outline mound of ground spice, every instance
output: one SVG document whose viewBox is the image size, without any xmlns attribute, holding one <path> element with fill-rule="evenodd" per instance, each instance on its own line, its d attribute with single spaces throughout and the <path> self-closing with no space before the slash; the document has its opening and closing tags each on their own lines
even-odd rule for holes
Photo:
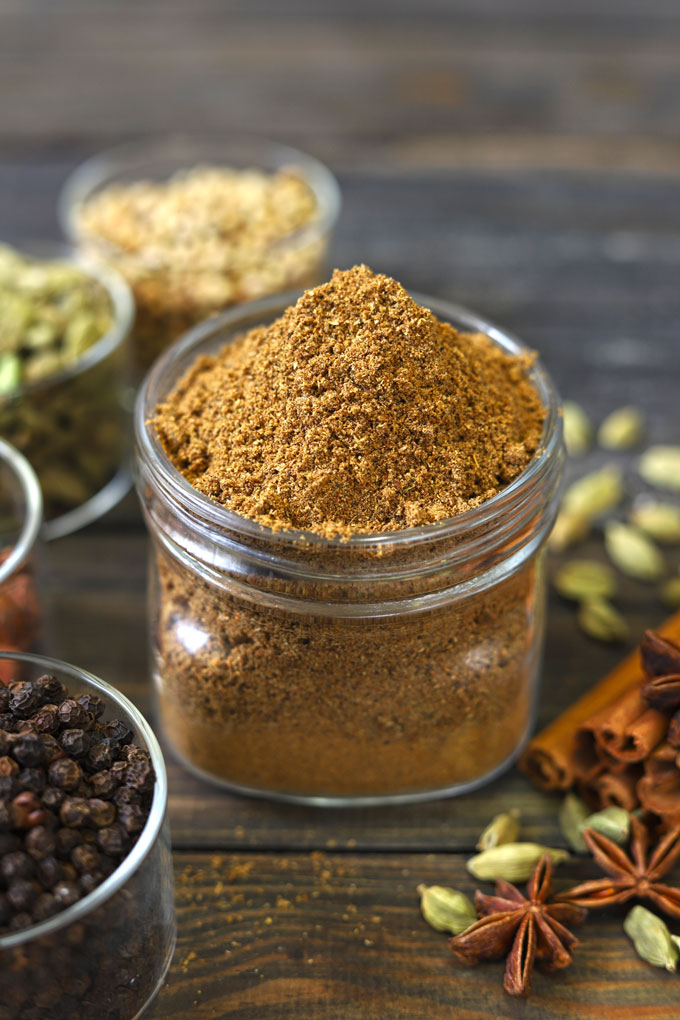
<svg viewBox="0 0 680 1020">
<path fill-rule="evenodd" d="M 460 514 L 494 496 L 526 467 L 538 447 L 545 412 L 526 373 L 532 360 L 508 355 L 483 334 L 461 334 L 416 303 L 398 282 L 362 266 L 334 273 L 331 282 L 308 291 L 272 325 L 252 329 L 216 355 L 199 358 L 152 420 L 168 457 L 194 487 L 231 510 L 272 528 L 309 530 L 328 537 L 388 531 L 432 523 Z"/>
</svg>

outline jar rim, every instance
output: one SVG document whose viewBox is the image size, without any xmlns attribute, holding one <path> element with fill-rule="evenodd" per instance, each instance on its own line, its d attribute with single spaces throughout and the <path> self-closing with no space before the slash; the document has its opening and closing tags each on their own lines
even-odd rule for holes
<svg viewBox="0 0 680 1020">
<path fill-rule="evenodd" d="M 197 356 L 203 343 L 224 331 L 237 329 L 239 322 L 283 311 L 298 299 L 303 291 L 296 290 L 272 296 L 233 308 L 194 327 L 167 349 L 154 364 L 143 382 L 136 400 L 134 423 L 137 448 L 145 464 L 166 493 L 192 515 L 226 531 L 286 548 L 303 546 L 307 549 L 379 550 L 387 547 L 395 551 L 399 546 L 425 544 L 434 540 L 462 538 L 465 533 L 489 521 L 524 497 L 542 478 L 561 446 L 562 426 L 558 395 L 550 376 L 537 357 L 528 372 L 546 411 L 538 448 L 529 464 L 515 479 L 488 500 L 460 514 L 435 523 L 397 530 L 330 538 L 311 531 L 284 529 L 277 531 L 232 511 L 195 489 L 170 461 L 149 421 L 158 403 L 165 398 L 164 383 L 174 364 L 195 349 Z M 531 354 L 530 349 L 514 335 L 466 308 L 455 303 L 410 292 L 412 298 L 445 320 L 471 331 L 483 333 L 506 351 L 517 356 Z"/>
<path fill-rule="evenodd" d="M 131 290 L 121 275 L 104 263 L 87 256 L 73 247 L 63 242 L 32 240 L 21 242 L 15 249 L 18 253 L 32 259 L 41 259 L 47 261 L 61 261 L 74 266 L 101 285 L 108 295 L 112 305 L 112 322 L 110 328 L 100 337 L 72 364 L 55 373 L 21 385 L 1 396 L 6 399 L 13 400 L 59 385 L 82 374 L 105 359 L 127 339 L 134 321 L 135 305 Z"/>
<path fill-rule="evenodd" d="M 338 218 L 341 204 L 340 189 L 337 180 L 329 168 L 318 159 L 296 148 L 250 133 L 236 133 L 217 138 L 189 132 L 183 132 L 124 142 L 89 158 L 75 168 L 65 182 L 58 200 L 58 216 L 64 233 L 74 245 L 82 243 L 84 236 L 78 225 L 77 211 L 97 190 L 107 185 L 122 171 L 138 170 L 143 175 L 150 164 L 168 164 L 168 177 L 171 170 L 190 169 L 192 165 L 210 162 L 214 165 L 230 166 L 229 160 L 239 160 L 245 155 L 254 168 L 270 170 L 274 167 L 295 166 L 301 170 L 316 199 L 317 213 L 313 220 L 274 242 L 273 246 L 306 245 L 330 232 Z M 124 252 L 126 257 L 143 261 L 143 249 L 139 252 Z M 101 239 L 102 247 L 114 252 L 121 251 L 118 246 Z M 183 165 L 177 165 L 178 156 Z"/>
<path fill-rule="evenodd" d="M 8 660 L 31 664 L 44 672 L 54 671 L 67 675 L 75 682 L 93 688 L 114 702 L 133 724 L 142 737 L 150 755 L 156 778 L 150 813 L 135 845 L 115 870 L 102 883 L 76 903 L 46 920 L 11 934 L 0 935 L 0 951 L 15 948 L 27 942 L 53 933 L 81 919 L 106 901 L 121 888 L 138 869 L 153 848 L 162 826 L 167 808 L 168 785 L 164 759 L 157 739 L 150 725 L 132 702 L 114 687 L 84 669 L 56 659 L 28 653 L 0 651 L 0 660 Z"/>
<path fill-rule="evenodd" d="M 0 461 L 9 468 L 17 480 L 24 495 L 25 505 L 24 519 L 17 539 L 10 554 L 0 565 L 0 585 L 6 581 L 12 574 L 24 564 L 33 549 L 42 525 L 43 505 L 42 493 L 38 479 L 32 467 L 24 455 L 8 442 L 0 437 Z"/>
</svg>

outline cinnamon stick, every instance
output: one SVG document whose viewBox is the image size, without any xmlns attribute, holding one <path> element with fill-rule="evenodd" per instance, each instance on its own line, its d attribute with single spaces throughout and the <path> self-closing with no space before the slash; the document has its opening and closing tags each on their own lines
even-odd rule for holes
<svg viewBox="0 0 680 1020">
<path fill-rule="evenodd" d="M 592 716 L 645 680 L 640 661 L 639 654 L 636 650 L 631 654 L 547 727 L 532 739 L 519 762 L 520 769 L 537 785 L 545 790 L 562 790 L 570 788 L 576 779 L 574 757 L 575 732 Z M 674 641 L 680 640 L 680 611 L 660 626 L 658 633 Z"/>
<path fill-rule="evenodd" d="M 637 786 L 642 776 L 642 768 L 638 765 L 630 765 L 620 772 L 614 773 L 606 771 L 597 776 L 591 783 L 591 787 L 600 808 L 605 808 L 611 806 L 618 806 L 629 812 L 635 809 L 638 805 L 638 799 Z"/>
<path fill-rule="evenodd" d="M 648 707 L 639 686 L 627 692 L 607 707 L 604 718 L 599 718 L 593 728 L 597 743 L 612 757 L 628 763 L 643 761 L 661 741 L 665 735 L 668 723 L 667 717 L 657 710 Z"/>
</svg>

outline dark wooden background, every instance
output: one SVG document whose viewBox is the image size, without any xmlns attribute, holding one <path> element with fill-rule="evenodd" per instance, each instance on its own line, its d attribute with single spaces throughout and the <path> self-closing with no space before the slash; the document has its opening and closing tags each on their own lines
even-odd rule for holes
<svg viewBox="0 0 680 1020">
<path fill-rule="evenodd" d="M 345 201 L 332 256 L 338 266 L 364 261 L 425 293 L 456 298 L 517 331 L 540 351 L 565 396 L 579 399 L 595 416 L 629 401 L 645 408 L 654 440 L 680 440 L 680 5 L 671 0 L 430 0 L 348 0 L 332 3 L 298 0 L 0 0 L 0 238 L 57 236 L 55 200 L 64 177 L 82 158 L 120 140 L 168 130 L 194 129 L 226 137 L 243 128 L 298 145 L 327 161 L 339 176 Z M 535 977 L 535 995 L 525 1004 L 503 995 L 500 964 L 469 970 L 453 964 L 444 939 L 420 920 L 415 889 L 422 880 L 473 889 L 464 867 L 481 827 L 495 811 L 513 803 L 522 809 L 527 837 L 559 845 L 554 800 L 536 793 L 514 772 L 477 795 L 416 807 L 323 812 L 230 797 L 198 783 L 169 759 L 171 820 L 175 853 L 179 941 L 173 967 L 149 1017 L 334 1020 L 633 1018 L 659 1020 L 680 1015 L 679 978 L 639 962 L 621 929 L 622 914 L 599 915 L 585 928 L 574 966 L 553 978 Z M 144 588 L 146 539 L 132 495 L 103 521 L 46 549 L 55 624 L 54 652 L 103 676 L 148 710 Z M 540 716 L 545 723 L 615 662 L 621 651 L 595 645 L 579 634 L 571 608 L 551 604 Z M 634 633 L 660 621 L 664 611 L 650 589 L 630 583 L 622 598 Z M 577 862 L 563 872 L 573 879 L 586 873 Z"/>
</svg>

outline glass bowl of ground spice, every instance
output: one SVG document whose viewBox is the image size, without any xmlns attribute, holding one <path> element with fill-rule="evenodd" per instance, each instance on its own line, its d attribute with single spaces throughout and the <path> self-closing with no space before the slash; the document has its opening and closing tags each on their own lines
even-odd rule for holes
<svg viewBox="0 0 680 1020">
<path fill-rule="evenodd" d="M 362 266 L 334 274 L 330 283 L 302 294 L 259 302 L 199 326 L 160 359 L 141 390 L 136 408 L 137 483 L 152 541 L 150 600 L 152 659 L 162 725 L 173 748 L 188 766 L 203 776 L 238 791 L 324 805 L 410 801 L 460 793 L 489 781 L 512 763 L 532 728 L 545 618 L 544 548 L 556 511 L 564 460 L 558 400 L 550 379 L 532 352 L 512 336 L 456 305 L 407 293 L 399 284 Z"/>
<path fill-rule="evenodd" d="M 8 443 L 0 438 L 0 649 L 24 652 L 34 650 L 40 638 L 42 629 L 42 613 L 35 576 L 35 561 L 36 545 L 42 521 L 42 497 L 37 477 L 26 459 Z M 4 660 L 0 665 L 0 686 L 12 679 L 15 666 L 11 660 Z"/>
<path fill-rule="evenodd" d="M 162 755 L 154 734 L 138 710 L 112 687 L 79 668 L 40 656 L 0 653 L 0 663 L 11 662 L 16 679 L 0 689 L 0 1016 L 5 1020 L 45 1017 L 51 1020 L 131 1020 L 140 1016 L 161 985 L 173 953 L 176 934 L 171 856 L 167 817 L 167 779 Z"/>
<path fill-rule="evenodd" d="M 72 243 L 112 264 L 131 285 L 138 309 L 132 345 L 139 371 L 144 373 L 158 354 L 187 329 L 223 308 L 294 287 L 308 287 L 324 278 L 326 252 L 339 209 L 339 190 L 334 177 L 322 163 L 296 150 L 258 138 L 232 136 L 224 140 L 174 136 L 123 145 L 91 159 L 75 170 L 65 185 L 60 204 L 62 224 Z"/>
<path fill-rule="evenodd" d="M 5 245 L 0 246 L 0 433 L 24 454 L 37 474 L 43 493 L 45 524 L 42 535 L 50 540 L 81 528 L 111 508 L 130 487 L 129 448 L 128 372 L 126 342 L 134 316 L 133 296 L 121 277 L 103 265 L 90 262 L 61 244 L 37 243 L 20 252 Z"/>
</svg>

